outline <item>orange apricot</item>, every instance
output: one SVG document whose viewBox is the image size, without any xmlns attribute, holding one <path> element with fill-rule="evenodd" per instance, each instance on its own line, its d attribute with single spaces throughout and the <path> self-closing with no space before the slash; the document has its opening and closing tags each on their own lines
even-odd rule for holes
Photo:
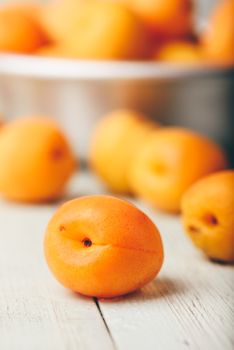
<svg viewBox="0 0 234 350">
<path fill-rule="evenodd" d="M 67 37 L 75 34 L 73 30 L 79 20 L 82 9 L 82 5 L 86 2 L 91 0 L 55 0 L 48 2 L 44 7 L 41 14 L 41 20 L 46 30 L 51 38 L 56 42 L 66 41 Z"/>
<path fill-rule="evenodd" d="M 73 57 L 72 53 L 70 53 L 68 48 L 64 45 L 54 44 L 49 44 L 51 45 L 46 45 L 39 48 L 35 53 L 36 55 L 48 57 L 54 57 L 69 58 L 73 58 Z"/>
<path fill-rule="evenodd" d="M 123 60 L 144 59 L 150 56 L 151 49 L 149 36 L 143 25 L 136 15 L 121 3 L 111 2 L 101 0 L 97 1 L 93 0 L 84 5 L 79 18 L 74 25 L 73 29 L 67 37 L 66 41 L 74 55 L 81 59 L 105 59 L 114 60 L 121 59 Z"/>
<path fill-rule="evenodd" d="M 196 44 L 184 41 L 184 42 L 180 41 L 182 42 L 171 42 L 164 45 L 161 48 L 157 53 L 155 57 L 155 59 L 160 61 L 173 63 L 192 64 L 196 63 L 201 62 L 201 58 L 200 47 Z"/>
<path fill-rule="evenodd" d="M 213 13 L 209 22 L 207 28 L 202 35 L 201 39 L 203 46 L 203 54 L 205 59 L 211 62 L 229 64 L 234 64 L 234 0 L 224 0 L 219 2 Z"/>
<path fill-rule="evenodd" d="M 90 165 L 94 172 L 107 184 L 109 188 L 117 192 L 130 192 L 128 174 L 128 170 L 134 156 L 139 150 L 152 131 L 157 125 L 150 122 L 142 115 L 133 111 L 127 110 L 118 110 L 111 113 L 102 119 L 97 126 L 92 137 L 89 155 Z"/>
<path fill-rule="evenodd" d="M 0 195 L 9 200 L 27 202 L 42 202 L 54 199 L 58 197 L 62 194 L 65 185 L 72 174 L 75 166 L 75 160 L 69 145 L 65 137 L 55 122 L 49 119 L 41 117 L 31 117 L 17 120 L 3 126 L 0 133 Z"/>
<path fill-rule="evenodd" d="M 158 208 L 170 212 L 179 212 L 181 198 L 184 192 L 196 181 L 200 178 L 212 172 L 224 169 L 227 165 L 227 161 L 224 153 L 220 147 L 207 138 L 189 130 L 172 127 L 157 130 L 153 132 L 145 144 L 136 156 L 129 171 L 129 183 L 135 193 Z"/>
<path fill-rule="evenodd" d="M 132 10 L 135 11 L 149 29 L 157 38 L 165 40 L 166 39 L 170 39 L 187 37 L 192 32 L 193 24 L 193 8 L 191 0 L 121 0 L 129 5 Z"/>
<path fill-rule="evenodd" d="M 40 14 L 43 8 L 43 5 L 35 2 L 20 1 L 19 3 L 18 1 L 12 2 L 12 0 L 9 4 L 5 3 L 3 4 L 4 8 L 8 8 L 16 10 L 18 12 L 20 12 L 27 15 L 27 16 L 32 17 L 35 21 L 40 22 Z"/>
<path fill-rule="evenodd" d="M 209 257 L 215 260 L 227 262 L 234 262 L 234 170 L 228 170 L 221 172 L 215 173 L 203 178 L 197 182 L 183 195 L 182 202 L 182 218 L 185 231 L 195 245 Z"/>
<path fill-rule="evenodd" d="M 83 197 L 70 201 L 61 206 L 52 218 L 47 229 L 44 242 L 45 255 L 49 268 L 60 283 L 66 287 L 83 295 L 108 298 L 123 295 L 137 290 L 155 278 L 161 268 L 163 261 L 163 247 L 159 231 L 150 219 L 136 207 L 126 201 L 113 197 L 100 195 Z"/>
<path fill-rule="evenodd" d="M 5 5 L 0 6 L 0 52 L 28 53 L 32 53 L 41 46 L 48 42 L 48 38 L 45 33 L 42 27 L 37 19 L 32 7 L 21 6 L 11 4 L 13 5 Z"/>
</svg>

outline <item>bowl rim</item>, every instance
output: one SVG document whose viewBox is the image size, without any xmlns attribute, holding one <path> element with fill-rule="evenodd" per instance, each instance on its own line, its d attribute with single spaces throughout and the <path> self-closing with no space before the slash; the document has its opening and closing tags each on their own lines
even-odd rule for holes
<svg viewBox="0 0 234 350">
<path fill-rule="evenodd" d="M 137 80 L 155 80 L 159 79 L 163 80 L 199 77 L 222 76 L 230 71 L 234 71 L 233 67 L 218 65 L 202 64 L 193 64 L 189 65 L 147 61 L 109 61 L 81 60 L 62 58 L 54 58 L 28 55 L 0 53 L 0 75 L 48 80 Z"/>
</svg>

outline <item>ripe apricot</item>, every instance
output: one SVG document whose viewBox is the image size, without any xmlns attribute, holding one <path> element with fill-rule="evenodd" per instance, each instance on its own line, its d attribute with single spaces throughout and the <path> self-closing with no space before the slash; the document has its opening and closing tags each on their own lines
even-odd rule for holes
<svg viewBox="0 0 234 350">
<path fill-rule="evenodd" d="M 148 140 L 136 156 L 129 171 L 129 182 L 134 192 L 141 197 L 160 209 L 171 212 L 179 212 L 181 198 L 184 192 L 198 179 L 212 172 L 224 169 L 227 165 L 227 161 L 224 153 L 221 148 L 210 140 L 192 131 L 181 128 L 171 127 L 157 130 L 153 132 Z"/>
<path fill-rule="evenodd" d="M 195 183 L 184 195 L 182 199 L 182 218 L 184 227 L 187 234 L 195 245 L 205 253 L 210 258 L 226 262 L 234 262 L 234 171 L 230 170 L 213 174 L 202 179 Z"/>
<path fill-rule="evenodd" d="M 122 3 L 92 0 L 83 6 L 79 19 L 75 24 L 71 32 L 66 41 L 74 55 L 81 59 L 111 59 L 115 60 L 120 59 L 126 60 L 141 59 L 149 57 L 151 48 L 150 47 L 148 34 L 138 17 L 125 6 Z"/>
<path fill-rule="evenodd" d="M 191 0 L 121 0 L 129 5 L 132 10 L 136 12 L 139 17 L 143 20 L 145 24 L 149 29 L 157 38 L 165 40 L 179 38 L 187 37 L 192 32 L 193 22 L 193 9 Z"/>
<path fill-rule="evenodd" d="M 49 41 L 45 33 L 40 24 L 36 19 L 36 15 L 33 11 L 33 7 L 29 7 L 16 5 L 2 5 L 0 8 L 0 51 L 6 52 L 25 53 L 31 53 L 44 44 Z"/>
<path fill-rule="evenodd" d="M 72 290 L 88 296 L 104 297 L 109 298 L 129 293 L 142 287 L 157 276 L 163 262 L 163 248 L 161 238 L 158 230 L 151 220 L 141 211 L 131 204 L 123 200 L 113 197 L 100 195 L 83 197 L 70 201 L 60 207 L 51 220 L 48 226 L 44 242 L 45 255 L 49 268 L 60 283 Z"/>
<path fill-rule="evenodd" d="M 4 8 L 8 8 L 12 9 L 12 8 L 18 12 L 20 12 L 29 16 L 33 18 L 35 21 L 40 22 L 40 12 L 42 11 L 43 7 L 43 5 L 35 2 L 22 1 L 18 2 L 18 1 L 13 2 L 11 0 L 9 4 L 5 3 L 3 4 Z"/>
<path fill-rule="evenodd" d="M 80 14 L 82 10 L 82 5 L 86 2 L 91 0 L 54 0 L 46 4 L 43 9 L 41 15 L 41 19 L 44 26 L 50 37 L 56 42 L 62 42 L 66 41 L 67 37 L 71 35 L 75 35 L 73 30 L 76 25 L 77 21 L 79 21 Z"/>
<path fill-rule="evenodd" d="M 47 45 L 40 48 L 34 53 L 40 56 L 51 57 L 72 58 L 72 53 L 70 53 L 68 48 L 64 45 L 54 44 L 49 44 L 51 45 Z"/>
<path fill-rule="evenodd" d="M 68 179 L 72 175 L 75 165 L 75 161 L 69 145 L 63 134 L 59 129 L 56 123 L 49 119 L 40 117 L 32 117 L 17 120 L 3 126 L 0 133 L 0 194 L 9 200 L 27 202 L 41 202 L 54 199 L 60 196 Z"/>
<path fill-rule="evenodd" d="M 89 156 L 91 167 L 98 176 L 113 190 L 117 192 L 129 192 L 130 188 L 129 186 L 128 171 L 132 160 L 152 131 L 157 125 L 150 122 L 143 116 L 135 112 L 128 110 L 117 110 L 104 117 L 97 126 L 92 138 Z"/>
<path fill-rule="evenodd" d="M 171 42 L 162 46 L 158 53 L 156 54 L 155 59 L 160 61 L 173 63 L 192 64 L 196 63 L 201 62 L 201 58 L 200 47 L 196 44 L 184 41 L 185 42 Z"/>
<path fill-rule="evenodd" d="M 219 2 L 212 15 L 207 28 L 202 35 L 201 40 L 203 44 L 203 50 L 204 58 L 209 61 L 217 63 L 234 64 L 234 0 L 224 0 Z"/>
</svg>

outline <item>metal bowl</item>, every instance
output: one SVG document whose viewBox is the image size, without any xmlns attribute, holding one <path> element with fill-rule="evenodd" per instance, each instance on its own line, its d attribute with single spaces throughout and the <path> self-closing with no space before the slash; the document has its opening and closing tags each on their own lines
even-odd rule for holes
<svg viewBox="0 0 234 350">
<path fill-rule="evenodd" d="M 73 145 L 75 150 L 82 158 L 86 158 L 90 136 L 98 120 L 109 111 L 119 108 L 130 108 L 140 111 L 157 120 L 167 125 L 181 125 L 195 129 L 211 137 L 228 148 L 232 143 L 233 104 L 234 78 L 234 70 L 230 68 L 216 67 L 210 67 L 201 65 L 187 66 L 148 62 L 134 62 L 84 61 L 17 55 L 0 54 L 0 111 L 8 120 L 24 115 L 37 114 L 48 115 L 57 119 L 63 126 Z"/>
</svg>

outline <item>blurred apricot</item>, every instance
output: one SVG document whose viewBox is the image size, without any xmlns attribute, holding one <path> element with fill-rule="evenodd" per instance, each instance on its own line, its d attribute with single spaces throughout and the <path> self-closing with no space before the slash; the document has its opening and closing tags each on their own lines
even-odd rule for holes
<svg viewBox="0 0 234 350">
<path fill-rule="evenodd" d="M 75 35 L 73 30 L 76 26 L 77 21 L 79 21 L 80 15 L 82 9 L 82 5 L 91 0 L 52 0 L 47 3 L 44 7 L 41 15 L 41 19 L 50 37 L 56 42 L 66 41 L 67 38 L 71 35 Z"/>
<path fill-rule="evenodd" d="M 45 255 L 49 268 L 60 283 L 72 290 L 88 296 L 103 297 L 107 298 L 114 297 L 129 293 L 142 287 L 156 277 L 161 268 L 163 261 L 163 247 L 159 231 L 150 219 L 141 211 L 131 204 L 123 200 L 108 196 L 90 196 L 79 198 L 66 203 L 60 207 L 52 218 L 48 226 L 44 242 Z"/>
<path fill-rule="evenodd" d="M 129 181 L 133 191 L 138 195 L 158 208 L 170 212 L 179 212 L 181 199 L 184 192 L 196 181 L 200 178 L 213 172 L 224 169 L 227 165 L 227 161 L 224 153 L 220 147 L 207 138 L 189 130 L 173 127 L 175 128 L 166 128 L 157 130 L 152 133 L 150 137 L 136 156 L 129 171 L 130 176 Z"/>
<path fill-rule="evenodd" d="M 193 44 L 188 42 L 170 42 L 170 43 L 163 45 L 159 51 L 155 56 L 155 59 L 164 62 L 188 64 L 192 64 L 201 62 L 201 55 L 200 48 L 197 44 Z"/>
<path fill-rule="evenodd" d="M 129 167 L 136 153 L 139 151 L 151 132 L 158 126 L 150 122 L 143 116 L 135 112 L 128 110 L 117 110 L 104 117 L 97 126 L 92 138 L 89 157 L 91 167 L 98 176 L 113 190 L 117 192 L 129 192 L 130 189 L 129 184 L 128 173 Z"/>
<path fill-rule="evenodd" d="M 0 5 L 0 52 L 28 53 L 32 53 L 41 46 L 48 42 L 48 38 L 45 33 L 40 23 L 36 16 L 36 8 L 32 5 L 27 6 L 25 5 L 13 4 L 11 5 Z"/>
<path fill-rule="evenodd" d="M 30 17 L 34 19 L 35 21 L 40 22 L 40 14 L 43 8 L 43 5 L 40 3 L 33 1 L 28 2 L 26 1 L 10 1 L 10 3 L 4 3 L 1 7 L 13 9 Z"/>
<path fill-rule="evenodd" d="M 39 55 L 39 56 L 63 58 L 72 58 L 72 53 L 68 51 L 70 50 L 64 45 L 55 44 L 51 44 L 49 45 L 43 46 L 36 51 L 35 54 Z"/>
<path fill-rule="evenodd" d="M 228 171 L 219 172 L 206 177 L 195 183 L 184 195 L 182 199 L 182 215 L 183 223 L 186 233 L 191 239 L 195 246 L 202 250 L 207 256 L 213 259 L 226 262 L 234 262 L 234 171 L 230 170 Z"/>
<path fill-rule="evenodd" d="M 138 17 L 125 6 L 119 3 L 98 0 L 94 0 L 86 3 L 83 7 L 79 18 L 70 33 L 67 37 L 66 42 L 74 55 L 81 59 L 98 59 L 123 60 L 144 59 L 150 56 L 151 51 L 150 40 L 147 32 Z"/>
<path fill-rule="evenodd" d="M 58 127 L 56 123 L 49 119 L 40 117 L 31 117 L 17 120 L 3 126 L 0 133 L 0 193 L 4 198 L 15 201 L 30 202 L 41 202 L 54 199 L 60 196 L 64 189 L 65 184 L 72 174 L 75 167 L 75 161 L 69 145 L 65 137 Z"/>
<path fill-rule="evenodd" d="M 136 12 L 139 17 L 143 20 L 145 24 L 149 29 L 157 38 L 165 40 L 179 38 L 183 38 L 188 36 L 193 30 L 193 4 L 192 0 L 121 0 L 129 5 L 132 10 Z"/>
<path fill-rule="evenodd" d="M 202 35 L 201 40 L 203 44 L 203 50 L 204 58 L 210 62 L 230 64 L 234 65 L 234 0 L 221 0 L 218 4 L 213 13 L 208 24 L 207 28 Z"/>
</svg>

